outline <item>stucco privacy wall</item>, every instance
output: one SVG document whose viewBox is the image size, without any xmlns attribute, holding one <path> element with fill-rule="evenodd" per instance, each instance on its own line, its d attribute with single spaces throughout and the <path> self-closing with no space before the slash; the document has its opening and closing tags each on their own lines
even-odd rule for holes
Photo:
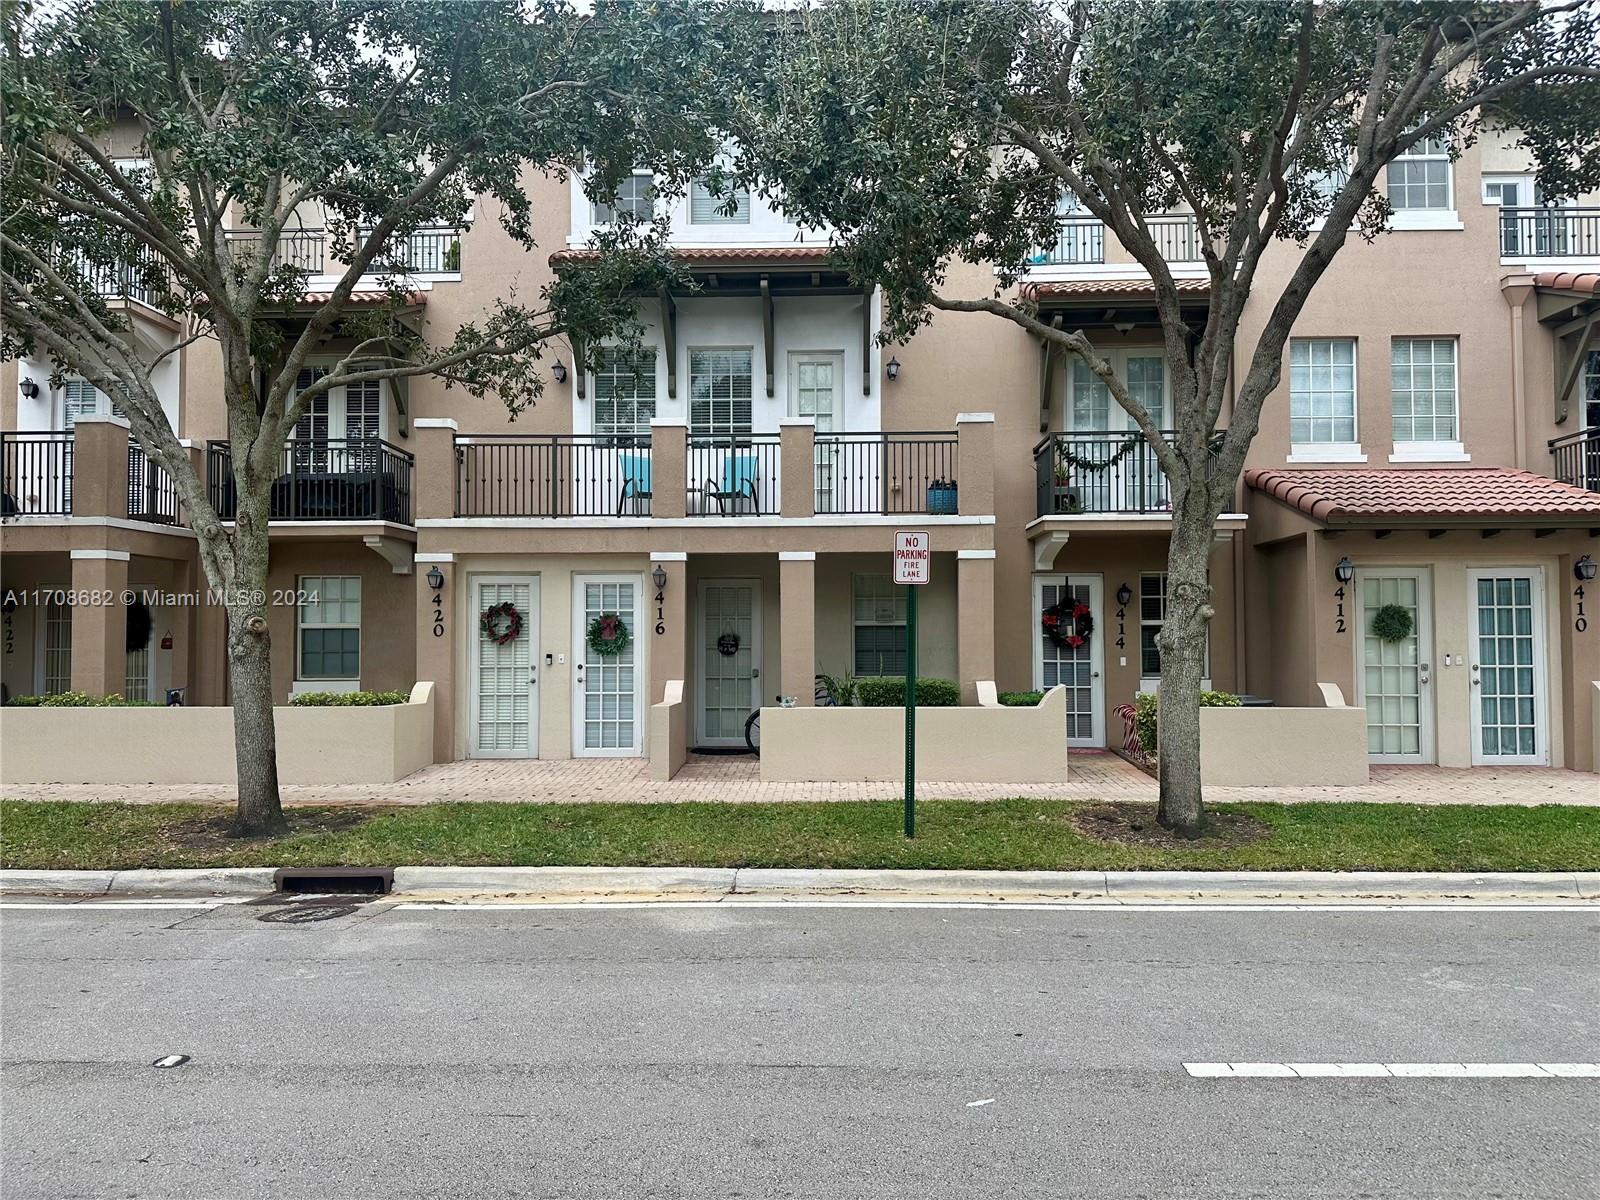
<svg viewBox="0 0 1600 1200">
<path fill-rule="evenodd" d="M 129 708 L 0 708 L 0 783 L 78 783 L 233 784 L 236 780 L 232 709 L 216 707 L 137 707 Z M 416 683 L 408 704 L 370 707 L 277 707 L 275 714 L 280 781 L 286 784 L 392 783 L 433 762 L 433 683 Z"/>
<path fill-rule="evenodd" d="M 1067 752 L 1061 734 L 1066 718 L 1066 690 L 1057 686 L 1036 707 L 923 707 L 917 709 L 916 772 L 923 779 L 945 782 L 1056 783 L 1067 780 Z M 828 782 L 892 782 L 904 779 L 904 710 L 897 708 L 816 707 L 762 709 L 761 779 Z"/>
<path fill-rule="evenodd" d="M 687 756 L 688 713 L 684 698 L 684 681 L 671 679 L 664 684 L 664 700 L 650 707 L 648 718 L 648 753 L 651 778 L 658 781 L 667 781 L 673 778 L 683 766 Z"/>
<path fill-rule="evenodd" d="M 1202 783 L 1211 786 L 1344 786 L 1368 782 L 1366 718 L 1364 709 L 1339 706 L 1322 708 L 1241 707 L 1200 709 Z"/>
</svg>

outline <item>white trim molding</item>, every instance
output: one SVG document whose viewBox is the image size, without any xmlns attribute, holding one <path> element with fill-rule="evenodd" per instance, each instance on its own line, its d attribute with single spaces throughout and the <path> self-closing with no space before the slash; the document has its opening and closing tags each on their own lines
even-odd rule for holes
<svg viewBox="0 0 1600 1200">
<path fill-rule="evenodd" d="M 1291 445 L 1291 451 L 1285 461 L 1292 464 L 1322 464 L 1365 463 L 1369 460 L 1358 443 L 1304 443 Z"/>
<path fill-rule="evenodd" d="M 456 555 L 452 553 L 444 553 L 434 552 L 424 553 L 418 552 L 414 557 L 414 561 L 418 563 L 452 563 L 456 561 Z"/>
<path fill-rule="evenodd" d="M 998 556 L 995 549 L 964 549 L 957 552 L 957 560 L 993 560 Z"/>
<path fill-rule="evenodd" d="M 790 561 L 797 562 L 805 561 L 814 562 L 817 557 L 816 551 L 780 551 L 777 556 L 780 562 Z"/>
<path fill-rule="evenodd" d="M 103 549 L 72 549 L 69 556 L 73 560 L 95 560 L 118 561 L 126 562 L 131 561 L 131 552 L 127 551 Z"/>
<path fill-rule="evenodd" d="M 634 520 L 607 518 L 566 517 L 546 518 L 510 517 L 425 518 L 418 520 L 416 528 L 466 528 L 548 530 L 566 529 L 611 530 L 634 528 L 651 529 L 801 529 L 862 527 L 903 528 L 910 524 L 934 527 L 993 526 L 997 522 L 993 515 L 939 516 L 921 514 L 916 516 L 834 515 L 808 517 L 706 517 L 660 518 L 641 516 Z M 328 525 L 332 522 L 307 522 L 312 525 Z"/>
<path fill-rule="evenodd" d="M 459 432 L 459 424 L 454 418 L 416 418 L 411 422 L 413 427 L 417 429 L 424 429 L 439 428 Z"/>
<path fill-rule="evenodd" d="M 650 561 L 654 563 L 681 562 L 688 562 L 688 552 L 652 551 L 650 555 Z"/>
<path fill-rule="evenodd" d="M 965 412 L 957 414 L 956 424 L 971 423 L 994 423 L 995 417 L 994 412 Z"/>
<path fill-rule="evenodd" d="M 1471 462 L 1471 455 L 1465 452 L 1463 443 L 1459 441 L 1429 441 L 1425 442 L 1397 442 L 1387 460 L 1391 463 L 1426 463 Z"/>
</svg>

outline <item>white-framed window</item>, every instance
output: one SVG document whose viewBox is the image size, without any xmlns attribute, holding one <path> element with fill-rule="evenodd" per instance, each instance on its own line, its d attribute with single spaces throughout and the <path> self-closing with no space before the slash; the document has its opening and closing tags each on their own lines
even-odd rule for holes
<svg viewBox="0 0 1600 1200">
<path fill-rule="evenodd" d="M 93 416 L 123 416 L 122 406 L 85 379 L 77 376 L 70 376 L 64 382 L 62 388 L 62 429 L 71 429 L 79 418 Z"/>
<path fill-rule="evenodd" d="M 1390 162 L 1387 169 L 1389 203 L 1395 211 L 1448 211 L 1453 209 L 1450 161 L 1447 144 L 1443 138 L 1433 137 L 1421 140 Z"/>
<path fill-rule="evenodd" d="M 656 351 L 654 347 L 642 347 L 632 352 L 616 347 L 603 347 L 599 353 L 599 361 L 594 376 L 593 434 L 607 436 L 648 434 L 656 409 Z"/>
<path fill-rule="evenodd" d="M 1147 681 L 1158 681 L 1161 673 L 1160 653 L 1156 638 L 1166 618 L 1167 612 L 1167 574 L 1163 572 L 1147 572 L 1140 575 L 1139 606 L 1139 665 L 1141 686 L 1145 691 Z M 1202 687 L 1210 689 L 1209 636 L 1208 630 Z"/>
<path fill-rule="evenodd" d="M 298 607 L 297 679 L 358 680 L 360 675 L 361 580 L 358 576 L 323 576 L 300 576 L 296 582 L 303 602 Z"/>
<path fill-rule="evenodd" d="M 291 442 L 294 463 L 297 470 L 323 471 L 372 470 L 381 451 L 377 443 L 385 436 L 384 391 L 381 381 L 367 381 L 327 389 L 312 398 L 296 423 Z M 294 398 L 329 372 L 327 367 L 311 366 L 300 369 L 294 387 Z"/>
<path fill-rule="evenodd" d="M 1348 338 L 1305 338 L 1291 340 L 1290 367 L 1290 439 L 1293 446 L 1348 447 L 1357 445 L 1356 394 L 1356 342 Z"/>
<path fill-rule="evenodd" d="M 689 356 L 690 396 L 690 434 L 699 437 L 723 435 L 748 434 L 752 431 L 753 348 L 732 348 L 728 349 L 691 349 Z"/>
<path fill-rule="evenodd" d="M 1519 207 L 1529 202 L 1533 193 L 1530 178 L 1522 174 L 1485 174 L 1482 178 L 1482 200 L 1484 204 L 1505 207 Z"/>
<path fill-rule="evenodd" d="M 1315 193 L 1325 201 L 1331 201 L 1349 180 L 1348 170 L 1343 168 L 1332 170 L 1320 170 L 1307 172 L 1306 180 Z"/>
<path fill-rule="evenodd" d="M 1454 443 L 1459 441 L 1457 367 L 1457 344 L 1455 338 L 1394 338 L 1391 350 L 1392 416 L 1394 443 Z"/>
<path fill-rule="evenodd" d="M 51 589 L 44 610 L 40 682 L 40 695 L 58 695 L 71 689 L 72 606 L 65 602 L 63 590 Z"/>
<path fill-rule="evenodd" d="M 709 180 L 704 176 L 691 181 L 689 201 L 689 221 L 691 225 L 749 224 L 751 219 L 750 197 L 747 189 L 730 183 L 721 191 L 713 191 Z"/>
<path fill-rule="evenodd" d="M 1069 424 L 1073 432 L 1119 432 L 1125 428 L 1136 428 L 1133 421 L 1112 398 L 1105 382 L 1078 357 L 1073 356 L 1068 379 L 1069 391 Z M 1127 385 L 1130 395 L 1147 409 L 1159 427 L 1165 428 L 1167 423 L 1165 360 L 1159 348 L 1139 351 L 1112 351 L 1107 354 L 1108 360 Z"/>
<path fill-rule="evenodd" d="M 906 667 L 906 603 L 903 588 L 897 587 L 888 573 L 861 573 L 852 575 L 853 633 L 853 673 L 859 677 L 903 675 Z"/>
<path fill-rule="evenodd" d="M 609 203 L 602 201 L 593 201 L 591 209 L 593 224 L 604 225 L 614 222 L 618 213 L 626 213 L 641 222 L 649 222 L 654 214 L 655 186 L 653 173 L 646 171 L 635 171 L 619 185 L 617 193 Z"/>
</svg>

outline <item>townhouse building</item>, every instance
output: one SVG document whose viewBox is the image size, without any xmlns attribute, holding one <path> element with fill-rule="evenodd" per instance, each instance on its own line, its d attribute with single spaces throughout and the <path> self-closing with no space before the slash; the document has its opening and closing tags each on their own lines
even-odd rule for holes
<svg viewBox="0 0 1600 1200">
<path fill-rule="evenodd" d="M 519 417 L 429 379 L 334 390 L 295 429 L 273 495 L 271 628 L 277 693 L 436 684 L 436 758 L 636 756 L 645 753 L 645 709 L 681 680 L 691 748 L 739 750 L 748 713 L 785 697 L 811 704 L 816 674 L 892 675 L 905 668 L 906 603 L 890 580 L 893 531 L 927 529 L 934 553 L 918 642 L 921 674 L 957 679 L 969 704 L 983 680 L 1011 690 L 1066 686 L 1068 746 L 1120 745 L 1118 706 L 1157 684 L 1170 506 L 1150 447 L 1087 370 L 1008 323 L 984 314 L 942 314 L 907 344 L 879 346 L 880 298 L 830 266 L 825 239 L 745 194 L 729 203 L 698 183 L 670 211 L 674 247 L 695 286 L 639 296 L 643 348 L 599 350 L 597 370 L 579 370 L 582 347 L 557 346 L 545 397 Z M 1320 704 L 1326 683 L 1365 709 L 1373 761 L 1596 768 L 1593 729 L 1600 659 L 1592 565 L 1600 544 L 1600 197 L 1545 206 L 1509 136 L 1491 136 L 1452 159 L 1427 145 L 1388 170 L 1394 230 L 1343 250 L 1298 321 L 1233 508 L 1217 525 L 1209 686 L 1292 706 Z M 222 612 L 206 599 L 193 539 L 170 483 L 148 467 L 107 396 L 28 359 L 0 373 L 4 454 L 4 685 L 10 696 L 76 689 L 220 705 L 229 698 Z M 486 200 L 460 228 L 419 231 L 404 247 L 418 326 L 443 339 L 510 289 L 534 292 L 558 269 L 583 269 L 593 231 L 623 205 L 643 216 L 662 203 L 641 173 L 608 205 L 591 203 L 575 180 L 530 176 L 540 250 L 529 254 L 506 238 Z M 1040 249 L 1025 284 L 1047 318 L 1089 331 L 1153 410 L 1171 412 L 1150 279 L 1098 223 L 1065 207 L 1057 244 Z M 164 358 L 156 386 L 225 520 L 233 499 L 217 356 L 200 342 Z M 1156 220 L 1182 294 L 1202 321 L 1208 291 L 1193 219 L 1177 212 Z M 143 301 L 131 276 L 104 284 L 152 357 L 172 347 L 179 331 Z M 1244 360 L 1299 250 L 1282 243 L 1266 259 L 1235 350 Z M 312 272 L 310 300 L 331 285 L 332 253 L 313 215 L 274 250 Z M 1087 609 L 1082 646 L 1060 646 L 1041 632 L 1040 614 L 1057 603 Z M 948 290 L 983 295 L 994 285 L 987 265 L 956 264 Z M 630 635 L 620 654 L 594 653 L 590 630 L 615 616 Z M 135 605 L 72 606 L 65 592 L 132 588 Z M 1378 637 L 1372 619 L 1395 605 L 1409 616 L 1402 637 Z"/>
</svg>

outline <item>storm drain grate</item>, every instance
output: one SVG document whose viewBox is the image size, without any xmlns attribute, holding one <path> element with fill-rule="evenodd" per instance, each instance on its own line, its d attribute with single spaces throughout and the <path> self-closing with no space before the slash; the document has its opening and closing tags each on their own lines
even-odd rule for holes
<svg viewBox="0 0 1600 1200">
<path fill-rule="evenodd" d="M 274 886 L 279 893 L 300 894 L 331 894 L 386 895 L 393 890 L 393 868 L 353 868 L 335 867 L 331 868 L 279 868 L 274 875 Z"/>
</svg>

